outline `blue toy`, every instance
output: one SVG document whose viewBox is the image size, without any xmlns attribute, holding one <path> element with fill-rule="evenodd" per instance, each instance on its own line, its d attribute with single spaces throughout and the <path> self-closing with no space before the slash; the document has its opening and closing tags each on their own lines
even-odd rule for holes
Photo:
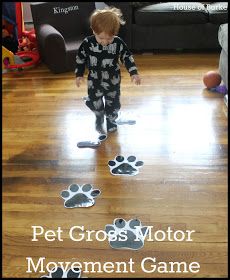
<svg viewBox="0 0 230 280">
<path fill-rule="evenodd" d="M 210 89 L 210 91 L 219 93 L 226 94 L 228 93 L 228 90 L 225 85 L 221 85 L 217 86 L 213 88 Z"/>
</svg>

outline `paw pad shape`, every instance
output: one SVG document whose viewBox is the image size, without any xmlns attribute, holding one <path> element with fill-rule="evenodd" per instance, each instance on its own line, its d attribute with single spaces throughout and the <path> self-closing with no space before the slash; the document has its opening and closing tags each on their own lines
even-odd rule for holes
<svg viewBox="0 0 230 280">
<path fill-rule="evenodd" d="M 137 161 L 136 157 L 134 156 L 130 156 L 126 158 L 120 155 L 117 155 L 114 160 L 110 160 L 108 163 L 109 167 L 110 167 L 110 171 L 112 175 L 124 175 L 133 176 L 138 174 L 139 172 L 139 168 L 143 166 L 143 161 Z"/>
<path fill-rule="evenodd" d="M 56 270 L 55 266 L 53 270 L 49 272 L 49 275 L 45 275 L 40 277 L 41 278 L 81 278 L 81 272 L 80 268 L 68 269 L 70 270 L 64 271 L 61 267 L 57 267 L 57 269 Z"/>
<path fill-rule="evenodd" d="M 132 219 L 128 221 L 127 221 L 122 218 L 116 218 L 113 223 L 113 224 L 106 225 L 105 230 L 106 234 L 107 233 L 110 246 L 115 249 L 126 249 L 137 250 L 143 247 L 144 245 L 144 241 L 145 235 L 148 229 L 148 227 L 143 227 L 139 219 Z"/>
<path fill-rule="evenodd" d="M 93 188 L 91 184 L 85 184 L 82 186 L 80 186 L 76 184 L 71 184 L 68 188 L 68 190 L 63 190 L 61 193 L 61 197 L 65 200 L 64 205 L 67 208 L 86 207 L 90 207 L 94 205 L 95 203 L 94 198 L 95 198 L 101 194 L 99 193 L 101 193 L 99 189 L 93 189 Z"/>
</svg>

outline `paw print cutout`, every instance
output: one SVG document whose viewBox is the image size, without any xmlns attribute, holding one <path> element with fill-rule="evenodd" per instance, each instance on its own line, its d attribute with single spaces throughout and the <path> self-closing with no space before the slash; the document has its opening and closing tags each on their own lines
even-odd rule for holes
<svg viewBox="0 0 230 280">
<path fill-rule="evenodd" d="M 136 120 L 134 118 L 130 113 L 131 112 L 126 113 L 128 112 L 123 112 L 119 111 L 118 114 L 118 118 L 116 120 L 116 124 L 119 125 L 123 125 L 127 124 L 128 125 L 132 125 L 136 124 Z"/>
<path fill-rule="evenodd" d="M 107 139 L 107 135 L 105 134 L 100 134 L 96 140 L 94 141 L 82 141 L 77 143 L 77 147 L 80 148 L 96 148 L 101 145 L 101 142 L 106 140 Z"/>
<path fill-rule="evenodd" d="M 64 205 L 67 208 L 87 207 L 92 207 L 95 203 L 95 198 L 101 194 L 99 193 L 101 193 L 99 189 L 93 189 L 93 186 L 90 184 L 85 184 L 82 186 L 80 186 L 76 184 L 71 184 L 68 188 L 68 190 L 63 190 L 61 193 L 61 197 L 65 200 Z"/>
<path fill-rule="evenodd" d="M 114 160 L 110 160 L 108 163 L 110 170 L 111 174 L 114 175 L 124 175 L 133 176 L 138 174 L 139 172 L 139 168 L 143 166 L 143 161 L 137 161 L 136 157 L 134 156 L 129 156 L 126 160 L 126 158 L 120 155 L 117 155 Z"/>
<path fill-rule="evenodd" d="M 54 267 L 52 271 L 50 271 L 49 275 L 45 275 L 40 277 L 41 278 L 81 278 L 81 269 L 77 267 L 73 269 L 68 269 L 70 270 L 65 271 L 60 267 Z"/>
<path fill-rule="evenodd" d="M 115 249 L 126 249 L 137 250 L 143 247 L 144 245 L 144 241 L 145 235 L 148 229 L 148 227 L 147 226 L 143 227 L 139 219 L 132 219 L 128 221 L 127 221 L 122 218 L 116 218 L 113 223 L 113 224 L 106 225 L 105 230 L 106 234 L 107 233 L 110 246 Z"/>
</svg>

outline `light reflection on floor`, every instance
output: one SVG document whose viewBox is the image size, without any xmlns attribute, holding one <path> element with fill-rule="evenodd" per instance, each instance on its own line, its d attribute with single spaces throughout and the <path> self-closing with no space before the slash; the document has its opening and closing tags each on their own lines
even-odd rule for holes
<svg viewBox="0 0 230 280">
<path fill-rule="evenodd" d="M 172 106 L 165 106 L 166 99 L 157 97 L 157 99 L 151 98 L 145 104 L 141 104 L 135 111 L 132 109 L 131 115 L 136 117 L 136 125 L 122 125 L 118 127 L 118 132 L 109 135 L 106 141 L 104 151 L 114 155 L 118 154 L 143 156 L 140 160 L 144 160 L 143 157 L 152 157 L 156 156 L 160 153 L 168 157 L 172 162 L 183 163 L 186 156 L 186 162 L 196 157 L 202 157 L 203 154 L 208 154 L 211 158 L 213 144 L 217 142 L 212 122 L 214 110 L 212 104 L 204 106 L 196 102 L 191 102 L 180 104 L 172 101 Z M 96 153 L 98 153 L 97 149 L 81 149 L 77 148 L 77 142 L 89 140 L 92 141 L 96 140 L 98 135 L 94 128 L 94 115 L 89 111 L 81 115 L 73 112 L 69 113 L 65 116 L 66 138 L 66 153 L 70 159 L 82 158 L 87 159 L 95 159 Z M 123 109 L 124 114 L 130 115 L 128 108 Z"/>
<path fill-rule="evenodd" d="M 70 160 L 71 159 L 81 158 L 88 159 L 93 159 L 95 155 L 95 151 L 96 150 L 87 148 L 80 149 L 77 147 L 77 143 L 81 141 L 92 141 L 97 140 L 98 134 L 95 130 L 94 127 L 94 119 L 95 119 L 92 113 L 90 112 L 86 114 L 81 115 L 76 112 L 77 113 L 68 113 L 65 117 L 66 137 L 65 135 L 66 154 Z"/>
</svg>

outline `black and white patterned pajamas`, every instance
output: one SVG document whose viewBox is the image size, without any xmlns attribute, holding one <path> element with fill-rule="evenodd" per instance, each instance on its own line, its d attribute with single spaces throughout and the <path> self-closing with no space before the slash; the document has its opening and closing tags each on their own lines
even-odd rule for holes
<svg viewBox="0 0 230 280">
<path fill-rule="evenodd" d="M 76 77 L 83 77 L 86 66 L 88 69 L 88 96 L 86 100 L 86 105 L 97 115 L 104 114 L 109 120 L 113 121 L 117 118 L 119 110 L 121 106 L 120 101 L 120 84 L 121 80 L 120 71 L 119 60 L 124 64 L 130 75 L 138 74 L 136 65 L 135 65 L 133 57 L 127 46 L 123 40 L 117 36 L 115 36 L 113 42 L 107 46 L 103 46 L 97 42 L 95 36 L 93 35 L 84 39 L 78 51 L 78 54 L 76 58 L 76 69 L 75 71 Z"/>
</svg>

